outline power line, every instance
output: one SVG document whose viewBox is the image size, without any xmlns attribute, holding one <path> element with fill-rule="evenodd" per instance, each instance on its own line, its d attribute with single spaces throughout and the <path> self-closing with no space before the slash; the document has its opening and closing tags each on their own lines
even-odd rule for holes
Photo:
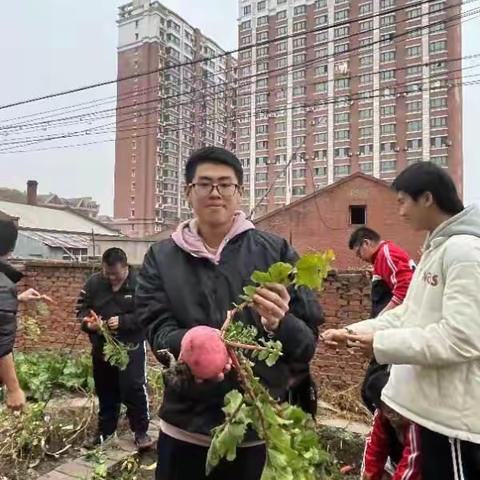
<svg viewBox="0 0 480 480">
<path fill-rule="evenodd" d="M 449 17 L 425 26 L 420 26 L 400 34 L 392 35 L 391 41 L 396 38 L 408 35 L 413 31 L 429 28 L 433 25 L 446 23 L 456 19 L 455 17 L 460 17 L 470 15 L 478 12 L 474 10 L 471 10 L 462 14 Z M 297 65 L 290 65 L 294 70 L 298 69 L 302 69 L 311 64 L 327 60 L 327 58 L 318 58 Z M 123 108 L 135 108 L 139 105 L 151 103 L 158 103 L 159 99 L 157 99 L 119 107 L 117 107 L 117 110 Z M 386 40 L 381 40 L 378 42 L 373 42 L 369 44 L 360 46 L 354 49 L 351 49 L 342 53 L 344 55 L 356 50 L 368 48 L 376 43 L 382 43 Z M 243 78 L 242 82 L 250 78 L 254 79 L 260 76 L 267 75 L 269 72 L 259 72 L 251 76 Z M 20 128 L 23 131 L 34 131 L 41 128 L 32 128 L 37 124 L 32 124 L 29 126 L 28 124 Z M 173 95 L 168 97 L 164 97 L 164 100 L 183 95 L 189 95 L 197 91 L 193 90 L 191 91 Z M 437 63 L 439 61 L 435 61 L 422 64 L 413 64 L 408 66 L 425 66 Z M 459 58 L 440 60 L 443 62 L 457 61 L 468 57 L 457 57 Z M 95 113 L 90 113 L 88 114 L 84 114 L 71 118 L 81 117 L 81 120 L 85 117 L 89 117 Z M 114 113 L 111 115 L 107 115 L 104 117 L 98 117 L 92 119 L 88 118 L 89 122 L 101 118 L 107 118 L 116 114 Z M 178 106 L 184 105 L 190 105 L 195 102 L 189 101 L 175 105 Z M 410 67 L 399 67 L 389 70 L 400 70 L 408 68 Z M 217 84 L 205 88 L 218 88 L 221 84 Z M 220 92 L 214 92 L 214 95 L 226 93 L 227 89 Z M 284 66 L 280 69 L 274 69 L 270 71 L 271 72 L 280 70 L 285 71 Z M 349 78 L 361 77 L 361 74 L 353 76 Z M 78 122 L 72 122 L 68 124 L 83 123 L 83 121 Z M 104 112 L 110 111 L 116 109 L 108 109 Z M 285 87 L 279 86 L 278 89 L 282 89 Z M 334 81 L 334 80 L 327 80 L 327 82 Z M 94 114 L 103 113 L 101 111 Z M 53 121 L 56 122 L 61 119 L 58 119 Z M 137 114 L 142 112 L 140 109 Z M 370 72 L 374 74 L 379 72 Z M 91 127 L 95 129 L 99 127 Z M 269 89 L 275 91 L 276 89 Z M 66 126 L 67 122 L 63 125 Z M 8 128 L 8 126 L 3 128 Z"/>
<path fill-rule="evenodd" d="M 115 139 L 83 143 L 72 145 L 67 145 L 29 150 L 14 150 L 8 149 L 4 150 L 0 150 L 0 154 L 9 154 L 24 153 L 55 150 L 58 149 L 68 148 L 119 141 L 120 141 L 145 137 L 151 135 L 151 133 L 141 135 L 132 135 Z M 345 103 L 346 99 L 338 98 L 331 101 L 324 101 L 316 102 L 308 105 L 304 103 L 299 105 L 293 103 L 290 107 L 284 106 L 274 110 L 262 109 L 255 113 L 266 114 L 276 112 L 283 112 L 290 109 L 295 110 L 300 108 L 305 109 L 311 108 L 317 105 L 327 105 L 330 103 Z M 480 80 L 462 83 L 458 83 L 457 85 L 469 86 L 480 85 Z M 370 95 L 367 99 L 380 98 L 385 97 L 384 93 L 377 95 Z M 190 128 L 190 126 L 171 130 L 171 132 L 178 132 Z M 413 93 L 406 91 L 394 93 L 396 96 L 404 94 Z M 445 87 L 438 87 L 430 90 L 441 90 Z M 352 100 L 353 96 L 345 96 L 350 101 Z M 157 126 L 152 126 L 148 128 L 157 129 Z"/>
<path fill-rule="evenodd" d="M 165 71 L 180 67 L 196 65 L 196 64 L 210 61 L 249 49 L 253 47 L 260 47 L 310 33 L 315 33 L 347 25 L 359 21 L 359 18 L 337 22 L 331 25 L 323 26 L 307 31 L 301 31 L 278 37 L 274 39 L 258 42 L 219 54 L 172 65 L 168 65 L 146 72 L 130 75 L 120 78 L 109 80 L 71 89 L 23 100 L 0 106 L 0 110 L 48 99 L 66 95 L 104 86 Z M 362 17 L 362 21 L 377 17 L 391 14 L 405 9 L 405 5 L 373 14 L 368 16 Z M 409 7 L 419 6 L 425 4 L 433 3 L 438 0 L 422 0 L 419 2 L 412 3 Z M 450 9 L 476 0 L 468 0 L 465 2 L 461 2 L 445 7 Z"/>
</svg>

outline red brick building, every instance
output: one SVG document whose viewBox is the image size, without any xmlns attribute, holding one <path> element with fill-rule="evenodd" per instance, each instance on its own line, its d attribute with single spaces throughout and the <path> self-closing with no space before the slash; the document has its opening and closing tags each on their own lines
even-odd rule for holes
<svg viewBox="0 0 480 480">
<path fill-rule="evenodd" d="M 350 176 L 279 209 L 275 210 L 256 220 L 257 228 L 277 234 L 289 240 L 299 252 L 332 248 L 335 252 L 337 257 L 334 267 L 340 269 L 356 268 L 364 266 L 348 248 L 348 240 L 352 231 L 363 224 L 378 231 L 383 238 L 391 240 L 407 250 L 414 259 L 418 259 L 418 251 L 425 238 L 425 233 L 412 231 L 399 216 L 395 195 L 386 182 L 358 172 Z"/>
</svg>

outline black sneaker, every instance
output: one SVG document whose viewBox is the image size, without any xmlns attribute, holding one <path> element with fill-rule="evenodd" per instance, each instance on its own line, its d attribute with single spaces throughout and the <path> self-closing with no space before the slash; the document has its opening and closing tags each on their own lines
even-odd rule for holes
<svg viewBox="0 0 480 480">
<path fill-rule="evenodd" d="M 115 432 L 114 434 L 108 435 L 97 434 L 85 442 L 84 447 L 87 449 L 92 450 L 109 442 L 115 437 Z"/>
<path fill-rule="evenodd" d="M 140 452 L 148 450 L 153 447 L 154 443 L 154 442 L 151 438 L 147 433 L 135 433 L 135 436 L 134 441 L 138 451 Z"/>
</svg>

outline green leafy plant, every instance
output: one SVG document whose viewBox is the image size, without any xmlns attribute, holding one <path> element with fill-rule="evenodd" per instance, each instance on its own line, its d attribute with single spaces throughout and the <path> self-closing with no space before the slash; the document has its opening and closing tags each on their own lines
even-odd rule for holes
<svg viewBox="0 0 480 480">
<path fill-rule="evenodd" d="M 43 401 L 49 398 L 53 390 L 66 391 L 73 391 L 92 392 L 94 388 L 93 381 L 91 358 L 88 354 L 78 354 L 67 357 L 60 352 L 54 351 L 44 351 L 42 352 L 36 352 L 24 353 L 20 352 L 15 355 L 16 369 L 20 384 L 28 398 L 39 401 Z"/>
<path fill-rule="evenodd" d="M 140 345 L 136 344 L 125 344 L 117 339 L 108 327 L 103 322 L 101 329 L 101 333 L 105 339 L 105 343 L 103 347 L 103 352 L 105 360 L 113 366 L 117 367 L 121 370 L 125 370 L 127 368 L 129 361 L 129 352 L 137 349 Z"/>
</svg>

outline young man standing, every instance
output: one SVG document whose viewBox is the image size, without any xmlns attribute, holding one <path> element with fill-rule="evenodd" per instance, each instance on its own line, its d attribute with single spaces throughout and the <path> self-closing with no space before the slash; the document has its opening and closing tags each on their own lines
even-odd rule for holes
<svg viewBox="0 0 480 480">
<path fill-rule="evenodd" d="M 19 301 L 25 302 L 30 301 L 41 300 L 45 298 L 33 289 L 29 289 L 17 296 L 16 284 L 22 279 L 23 274 L 6 261 L 15 247 L 18 235 L 18 228 L 12 220 L 0 220 L 0 386 L 5 385 L 6 389 L 6 406 L 13 410 L 21 410 L 25 404 L 25 396 L 19 384 L 16 373 L 13 355 L 17 326 L 17 310 Z"/>
<path fill-rule="evenodd" d="M 244 286 L 250 283 L 250 277 L 254 270 L 264 271 L 275 262 L 295 262 L 298 257 L 285 240 L 257 230 L 239 209 L 243 185 L 243 173 L 241 163 L 235 155 L 221 148 L 207 147 L 192 153 L 186 165 L 186 193 L 196 219 L 181 224 L 171 238 L 154 245 L 147 254 L 139 276 L 136 300 L 139 315 L 147 330 L 147 337 L 155 354 L 162 360 L 159 350 L 167 349 L 178 359 L 182 337 L 188 330 L 198 325 L 206 325 L 220 329 L 233 303 L 238 302 Z M 225 394 L 238 386 L 235 372 L 226 372 L 215 380 L 178 385 L 166 381 L 164 399 L 160 412 L 162 430 L 158 444 L 157 480 L 205 480 L 205 465 L 212 429 L 223 422 L 222 408 Z M 308 373 L 308 365 L 315 351 L 318 327 L 323 317 L 314 295 L 309 289 L 288 290 L 282 285 L 273 284 L 266 288 L 257 290 L 253 306 L 242 312 L 242 321 L 256 326 L 260 334 L 281 340 L 284 354 L 273 367 L 269 369 L 262 361 L 256 364 L 255 372 L 276 399 L 288 400 L 290 387 Z M 243 445 L 237 452 L 237 458 L 232 462 L 223 461 L 209 476 L 207 480 L 260 480 L 265 462 L 265 445 L 256 437 L 248 434 Z"/>
<path fill-rule="evenodd" d="M 377 232 L 367 227 L 360 227 L 353 232 L 349 240 L 349 248 L 354 251 L 357 257 L 364 261 L 373 265 L 373 271 L 371 293 L 372 306 L 371 311 L 371 318 L 376 317 L 380 314 L 398 306 L 403 302 L 410 284 L 414 270 L 414 262 L 405 251 L 391 241 L 384 241 Z M 373 357 L 369 363 L 361 389 L 362 400 L 373 415 L 375 411 L 375 406 L 366 389 L 366 385 L 370 376 L 380 370 L 386 370 L 388 366 L 378 364 Z"/>
<path fill-rule="evenodd" d="M 149 422 L 148 400 L 146 389 L 146 359 L 144 330 L 138 320 L 134 305 L 134 295 L 136 284 L 136 275 L 129 267 L 125 252 L 118 248 L 110 248 L 104 252 L 102 259 L 102 272 L 93 274 L 87 281 L 79 297 L 77 307 L 77 315 L 81 323 L 81 328 L 89 334 L 92 347 L 93 372 L 95 387 L 99 400 L 98 434 L 93 441 L 93 445 L 100 445 L 116 431 L 122 402 L 127 408 L 127 415 L 137 448 L 141 450 L 149 449 L 153 443 L 147 433 Z M 129 352 L 129 362 L 126 369 L 122 371 L 105 360 L 103 350 L 105 341 L 100 329 L 103 322 L 116 336 L 119 341 L 125 344 L 137 344 L 137 348 Z"/>
<path fill-rule="evenodd" d="M 476 480 L 480 478 L 480 230 L 480 209 L 474 205 L 464 208 L 452 180 L 444 170 L 429 162 L 419 162 L 407 168 L 394 180 L 393 187 L 397 192 L 401 215 L 415 230 L 427 230 L 429 234 L 422 257 L 403 304 L 375 319 L 363 321 L 340 330 L 331 330 L 324 333 L 323 338 L 329 344 L 346 343 L 359 348 L 382 364 L 392 364 L 390 379 L 382 394 L 382 401 L 401 415 L 420 426 L 423 480 Z"/>
<path fill-rule="evenodd" d="M 414 270 L 414 263 L 406 251 L 390 241 L 382 240 L 378 232 L 366 227 L 360 227 L 353 232 L 349 240 L 349 248 L 354 251 L 357 257 L 364 261 L 373 265 L 372 290 L 372 317 L 376 317 L 380 313 L 394 308 L 402 303 L 407 292 Z"/>
</svg>

